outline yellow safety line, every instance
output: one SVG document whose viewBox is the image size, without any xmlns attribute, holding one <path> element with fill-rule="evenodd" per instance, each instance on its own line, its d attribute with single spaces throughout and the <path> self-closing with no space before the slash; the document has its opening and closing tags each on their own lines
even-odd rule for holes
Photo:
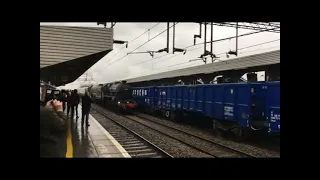
<svg viewBox="0 0 320 180">
<path fill-rule="evenodd" d="M 67 137 L 66 141 L 67 147 L 66 158 L 72 158 L 73 156 L 73 149 L 72 138 L 71 123 L 68 117 L 68 124 Z"/>
</svg>

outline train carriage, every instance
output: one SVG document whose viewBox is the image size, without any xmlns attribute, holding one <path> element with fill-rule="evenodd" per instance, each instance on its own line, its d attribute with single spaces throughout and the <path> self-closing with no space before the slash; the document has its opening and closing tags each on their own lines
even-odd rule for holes
<svg viewBox="0 0 320 180">
<path fill-rule="evenodd" d="M 280 132 L 280 82 L 278 81 L 276 82 L 272 82 L 266 83 L 264 87 L 266 92 L 266 117 L 268 125 L 268 132 L 270 133 L 279 134 Z"/>
<path fill-rule="evenodd" d="M 245 137 L 251 131 L 269 129 L 270 133 L 280 132 L 280 82 L 258 83 L 235 83 L 213 84 L 189 85 L 169 86 L 147 87 L 134 87 L 133 97 L 141 107 L 148 112 L 152 112 L 155 110 L 160 110 L 168 118 L 175 120 L 179 119 L 183 113 L 191 114 L 196 113 L 208 117 L 212 119 L 212 126 L 214 130 L 230 131 L 234 133 L 239 137 Z"/>
<path fill-rule="evenodd" d="M 89 93 L 91 96 L 92 100 L 98 102 L 102 102 L 103 100 L 103 92 L 102 90 L 103 84 L 98 84 L 100 85 L 95 85 L 91 87 L 88 89 Z"/>
</svg>

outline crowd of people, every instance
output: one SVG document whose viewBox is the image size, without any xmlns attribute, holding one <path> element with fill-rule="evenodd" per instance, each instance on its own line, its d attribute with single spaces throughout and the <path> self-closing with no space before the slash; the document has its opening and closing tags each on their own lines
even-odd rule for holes
<svg viewBox="0 0 320 180">
<path fill-rule="evenodd" d="M 73 119 L 76 115 L 76 120 L 79 118 L 78 113 L 78 106 L 81 100 L 82 105 L 81 122 L 81 126 L 84 127 L 84 123 L 86 127 L 90 126 L 88 119 L 91 107 L 91 99 L 87 91 L 81 99 L 76 89 L 71 91 L 62 90 L 56 95 L 53 91 L 45 96 L 45 101 L 42 100 L 42 91 L 40 88 L 40 157 L 65 157 L 67 148 L 66 144 L 68 125 L 68 118 Z"/>
</svg>

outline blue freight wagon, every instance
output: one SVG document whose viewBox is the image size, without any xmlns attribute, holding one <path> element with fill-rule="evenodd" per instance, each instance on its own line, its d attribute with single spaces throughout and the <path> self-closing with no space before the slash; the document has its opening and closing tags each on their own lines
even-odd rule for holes
<svg viewBox="0 0 320 180">
<path fill-rule="evenodd" d="M 146 111 L 148 113 L 152 113 L 152 111 L 158 109 L 157 106 L 158 100 L 157 91 L 157 87 L 134 87 L 133 90 L 133 97 L 138 104 L 138 109 L 142 109 Z"/>
<path fill-rule="evenodd" d="M 196 113 L 201 114 L 212 119 L 213 129 L 219 131 L 230 131 L 241 137 L 245 137 L 247 133 L 253 130 L 259 130 L 269 128 L 269 132 L 273 132 L 280 131 L 280 102 L 277 98 L 280 97 L 280 82 L 275 83 L 237 83 L 215 84 L 208 84 L 185 86 L 169 86 L 147 87 L 137 87 L 134 91 L 134 96 L 136 99 L 147 112 L 152 112 L 156 110 L 163 112 L 166 117 L 175 120 L 179 119 L 182 114 L 192 114 Z"/>
<path fill-rule="evenodd" d="M 280 81 L 276 81 L 278 82 L 269 82 L 265 84 L 266 96 L 266 118 L 268 122 L 268 132 L 277 134 L 280 133 Z"/>
<path fill-rule="evenodd" d="M 216 130 L 232 131 L 239 137 L 246 137 L 251 130 L 256 130 L 263 129 L 265 125 L 265 92 L 263 88 L 263 83 L 230 83 L 226 84 L 221 84 L 215 85 L 211 88 L 206 88 L 205 93 L 208 96 L 203 99 L 206 101 L 206 110 L 205 114 L 213 118 L 213 129 Z"/>
</svg>

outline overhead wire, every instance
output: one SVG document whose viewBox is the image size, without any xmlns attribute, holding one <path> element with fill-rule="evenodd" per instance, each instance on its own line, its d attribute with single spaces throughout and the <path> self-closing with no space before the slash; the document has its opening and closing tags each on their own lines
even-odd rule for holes
<svg viewBox="0 0 320 180">
<path fill-rule="evenodd" d="M 117 60 L 112 62 L 113 63 L 108 64 L 108 66 L 112 65 L 112 64 L 121 60 L 126 57 L 131 53 L 143 46 L 154 39 L 168 30 L 168 29 L 165 29 L 165 30 L 161 32 L 155 36 L 144 43 L 138 47 L 134 49 L 134 50 L 128 53 L 124 56 L 118 59 Z M 175 23 L 175 24 L 169 27 L 169 30 L 171 28 L 175 25 L 179 23 Z"/>
<path fill-rule="evenodd" d="M 260 50 L 264 50 L 276 48 L 279 48 L 281 46 L 274 46 L 270 47 L 261 49 L 257 49 L 250 51 L 246 51 L 238 53 L 241 54 L 251 52 L 255 52 Z M 191 62 L 186 62 L 179 64 L 175 64 L 169 67 L 172 67 L 178 65 L 189 63 Z M 225 60 L 221 60 L 218 62 L 227 61 L 227 59 L 226 59 Z M 166 67 L 160 67 L 163 68 L 168 68 Z M 222 53 L 220 54 L 224 54 L 226 53 Z M 195 62 L 197 61 L 192 61 Z M 189 67 L 191 66 L 186 66 Z"/>
<path fill-rule="evenodd" d="M 272 47 L 266 48 L 253 50 L 251 51 L 247 51 L 241 52 L 238 54 L 242 54 L 250 52 L 255 52 L 260 50 L 264 50 L 276 48 L 278 48 L 281 46 L 274 46 Z M 182 66 L 177 69 L 173 69 L 175 70 L 184 69 L 182 68 L 196 67 L 191 65 L 193 64 L 191 64 L 187 66 Z M 190 62 L 182 62 L 184 63 L 175 64 L 171 66 L 170 65 L 169 68 L 170 68 L 176 66 L 183 64 L 192 63 Z M 226 59 L 224 60 L 217 61 L 220 62 L 224 62 L 228 60 Z M 167 68 L 168 68 L 168 67 L 162 67 L 160 68 L 158 69 Z M 192 62 L 196 62 L 198 61 L 194 61 Z"/>
<path fill-rule="evenodd" d="M 155 27 L 160 24 L 160 22 L 156 24 L 143 33 L 138 36 L 129 42 L 130 43 L 141 37 L 141 36 L 145 34 Z"/>
<path fill-rule="evenodd" d="M 163 67 L 157 68 L 159 69 L 166 68 L 170 67 L 168 68 L 183 64 L 191 63 L 188 61 L 186 62 L 176 64 Z M 263 49 L 260 49 L 256 50 L 255 50 L 238 53 L 240 54 L 250 52 L 254 52 L 260 50 L 261 50 Z M 264 48 L 263 50 L 268 49 L 275 48 L 276 47 L 280 47 L 278 46 L 272 46 L 274 47 Z M 219 55 L 227 53 L 226 52 L 218 54 Z M 225 61 L 227 60 L 223 60 L 221 61 Z M 197 61 L 192 61 L 195 62 Z M 153 69 L 156 70 L 158 69 Z"/>
<path fill-rule="evenodd" d="M 168 30 L 168 29 L 165 29 L 165 30 L 161 32 L 152 38 L 147 41 L 143 44 L 138 47 L 132 51 L 129 53 L 131 53 L 138 49 L 152 40 L 162 34 Z M 174 24 L 173 25 L 168 28 L 170 29 L 171 28 L 175 25 L 178 23 L 176 23 Z"/>
<path fill-rule="evenodd" d="M 246 36 L 263 32 L 268 31 L 266 30 L 260 30 L 262 31 L 258 31 L 244 34 L 236 36 L 229 37 L 211 41 L 199 43 L 188 46 L 182 49 L 186 49 L 195 46 L 208 43 L 213 42 L 213 43 L 221 41 L 228 40 L 238 37 Z M 163 33 L 167 31 L 167 29 L 166 29 L 160 33 L 147 41 L 141 45 L 130 52 L 131 53 L 143 46 L 157 37 Z M 126 55 L 106 65 L 109 66 L 116 62 L 117 62 L 128 56 L 129 53 L 127 53 Z M 146 31 L 137 37 L 130 41 L 133 41 L 137 39 L 143 35 L 144 34 L 150 31 L 150 29 L 151 29 L 158 25 L 160 23 L 158 23 L 151 28 Z M 170 55 L 169 53 L 162 56 L 157 57 L 150 59 L 153 60 L 164 57 Z M 147 60 L 133 65 L 133 66 L 145 63 L 146 62 L 151 60 Z M 124 47 L 118 51 L 118 53 L 109 61 L 109 62 L 116 57 L 116 55 L 118 55 L 120 51 L 124 49 Z M 198 49 L 203 48 L 201 47 L 193 49 L 187 51 L 190 51 L 188 52 Z M 182 54 L 177 54 L 172 57 L 168 58 L 170 59 L 179 55 L 181 55 Z M 175 24 L 169 27 L 170 30 L 170 28 L 179 23 L 175 23 Z M 189 60 L 188 62 L 180 63 L 180 64 L 189 63 Z M 156 68 L 158 69 L 162 68 L 166 68 L 164 67 L 159 67 L 161 68 Z M 156 70 L 156 69 L 152 69 L 152 70 Z M 175 64 L 178 65 L 180 65 L 179 64 Z M 245 47 L 248 48 L 250 47 Z"/>
<path fill-rule="evenodd" d="M 188 61 L 186 62 L 184 62 L 180 63 L 167 66 L 161 67 L 154 69 L 149 70 L 144 72 L 145 74 L 145 72 L 149 72 L 155 70 L 157 70 L 165 68 L 169 68 L 180 65 L 189 63 L 193 63 Z M 259 50 L 247 51 L 246 50 L 246 54 L 248 52 L 252 52 L 260 50 L 261 50 L 263 49 L 257 49 Z M 275 47 L 267 48 L 264 49 L 262 50 L 274 48 L 276 47 L 280 47 L 278 46 L 273 46 Z M 164 73 L 169 71 L 164 71 L 162 72 L 157 72 L 160 73 Z M 151 74 L 147 74 L 144 76 L 153 75 Z M 173 70 L 178 70 L 179 69 L 175 69 Z M 192 62 L 196 62 L 198 61 L 194 61 Z M 186 66 L 189 67 L 191 66 Z M 172 70 L 168 70 L 171 71 L 172 71 Z M 240 54 L 242 54 L 241 52 Z M 185 66 L 184 68 L 186 68 Z"/>
<path fill-rule="evenodd" d="M 200 45 L 206 43 L 216 42 L 232 39 L 238 37 L 246 36 L 259 33 L 264 32 L 275 29 L 278 29 L 276 28 L 272 28 L 274 29 L 262 30 L 249 33 L 242 34 L 237 36 L 227 37 L 229 38 L 224 38 L 216 40 L 206 42 L 198 43 L 197 44 L 186 47 L 184 48 L 188 48 L 194 46 Z"/>
<path fill-rule="evenodd" d="M 248 48 L 257 46 L 273 42 L 280 40 L 281 39 L 277 39 L 277 40 L 270 41 L 262 43 L 261 43 L 254 45 L 249 46 L 237 49 L 240 50 L 246 49 Z M 187 63 L 191 63 L 188 61 L 187 62 L 176 64 L 163 67 L 161 67 L 158 69 L 163 68 L 172 67 L 178 65 Z M 228 52 L 225 52 L 217 54 L 218 55 L 226 54 Z M 257 51 L 262 49 L 257 49 L 259 50 L 248 51 L 251 52 Z M 271 48 L 279 47 L 280 46 L 274 46 L 272 47 Z M 266 49 L 270 49 L 270 48 L 269 46 L 269 48 L 264 48 Z M 242 52 L 243 53 L 238 53 L 240 54 L 244 53 Z"/>
<path fill-rule="evenodd" d="M 277 39 L 275 40 L 268 41 L 261 43 L 259 43 L 254 45 L 248 46 L 241 48 L 237 49 L 240 50 L 241 50 L 253 47 L 259 46 L 261 45 L 270 43 L 275 42 L 280 40 L 281 39 Z M 183 64 L 190 63 L 189 61 L 185 62 L 184 62 L 172 65 L 161 67 L 154 69 L 148 70 L 147 72 L 160 69 L 165 68 L 171 67 Z M 193 51 L 204 47 L 198 47 L 196 48 L 195 48 L 191 50 L 188 51 Z M 226 54 L 228 52 L 225 52 L 217 54 L 218 55 Z M 174 56 L 171 57 L 165 60 L 173 59 L 171 58 L 176 57 Z M 182 54 L 177 54 L 176 56 L 177 56 Z M 278 47 L 280 46 L 275 46 Z M 271 47 L 274 48 L 276 47 Z M 271 48 L 266 48 L 269 49 Z M 143 72 L 144 73 L 147 71 Z M 152 74 L 147 74 L 150 75 Z M 254 51 L 256 51 L 255 49 Z"/>
<path fill-rule="evenodd" d="M 156 24 L 150 28 L 147 29 L 149 30 L 147 30 L 136 37 L 127 43 L 131 43 L 139 38 L 143 35 L 149 32 L 150 32 L 150 30 L 154 28 L 158 25 L 160 24 L 160 22 Z M 126 46 L 125 44 L 111 59 L 106 62 L 108 62 L 112 61 Z"/>
<path fill-rule="evenodd" d="M 233 36 L 225 38 L 223 38 L 215 40 L 214 40 L 211 42 L 216 43 L 218 42 L 227 40 L 232 39 L 237 37 L 241 37 L 250 35 L 259 33 L 267 31 L 268 30 L 260 30 L 262 31 L 258 31 L 242 34 L 237 36 Z M 169 55 L 171 54 L 168 54 L 158 57 L 146 60 L 133 65 L 134 66 L 149 62 L 154 61 L 156 59 L 158 59 L 164 57 L 168 55 Z M 186 49 L 196 46 L 200 45 L 205 43 L 205 42 L 201 42 L 203 43 L 199 43 L 187 46 L 181 49 Z M 177 54 L 171 57 L 175 57 L 182 54 Z M 195 48 L 194 50 L 199 49 L 204 47 L 198 47 L 200 48 Z M 193 50 L 188 50 L 188 52 L 193 51 Z M 206 42 L 207 43 L 210 43 L 211 41 L 210 41 Z M 169 59 L 171 59 L 170 57 Z"/>
</svg>

